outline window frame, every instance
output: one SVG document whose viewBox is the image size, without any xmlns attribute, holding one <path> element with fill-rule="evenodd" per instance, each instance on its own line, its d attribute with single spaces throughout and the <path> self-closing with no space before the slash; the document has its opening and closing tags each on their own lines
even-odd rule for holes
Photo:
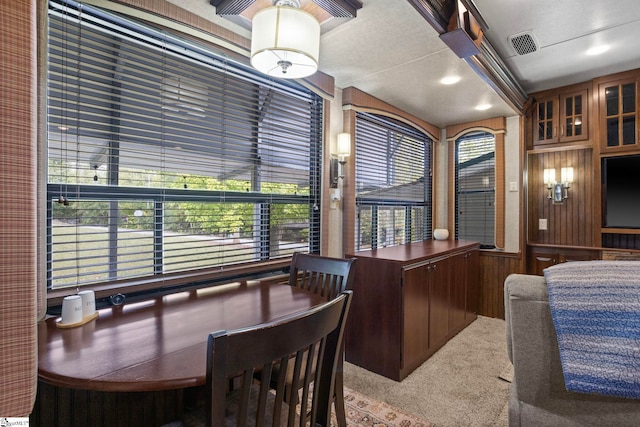
<svg viewBox="0 0 640 427">
<path fill-rule="evenodd" d="M 449 189 L 448 218 L 448 224 L 449 230 L 453 230 L 454 236 L 457 231 L 455 227 L 456 191 L 455 163 L 456 159 L 456 141 L 465 134 L 478 131 L 492 133 L 495 138 L 495 219 L 494 223 L 495 249 L 480 248 L 484 250 L 503 250 L 505 245 L 505 147 L 506 117 L 497 117 L 489 119 L 449 126 L 446 129 L 446 138 L 448 142 L 448 185 Z"/>
<path fill-rule="evenodd" d="M 369 126 L 371 128 L 386 129 L 388 136 L 391 132 L 396 136 L 401 134 L 403 138 L 408 137 L 423 145 L 424 150 L 422 184 L 422 200 L 400 199 L 392 193 L 390 197 L 368 196 L 359 196 L 356 189 L 355 202 L 356 212 L 354 226 L 354 251 L 373 250 L 382 247 L 392 246 L 430 239 L 432 227 L 433 195 L 432 187 L 433 143 L 432 139 L 423 132 L 396 120 L 374 113 L 357 112 L 356 116 L 355 161 L 356 165 L 355 180 L 355 186 L 358 187 L 358 165 L 359 161 L 358 146 L 359 129 Z M 392 244 L 386 244 L 388 235 L 383 235 L 379 227 L 386 224 L 381 222 L 382 211 L 389 211 L 386 216 L 395 218 L 396 210 L 400 210 L 402 217 L 402 229 L 400 233 L 402 241 L 398 242 L 395 237 L 395 229 L 391 232 Z M 365 231 L 371 236 L 369 242 L 361 248 L 361 238 L 364 210 L 370 210 L 371 228 Z M 422 209 L 422 215 L 413 215 L 415 209 Z M 401 182 L 397 187 L 401 187 L 411 183 Z M 403 175 L 397 176 L 393 174 L 394 179 L 403 178 Z M 416 218 L 422 223 L 418 226 L 415 222 Z M 395 163 L 395 161 L 387 159 L 387 162 Z M 413 231 L 421 234 L 417 237 Z M 396 225 L 395 219 L 391 225 Z M 392 141 L 386 140 L 387 145 Z M 390 168 L 387 163 L 387 172 Z"/>
<path fill-rule="evenodd" d="M 158 293 L 165 293 L 213 284 L 253 278 L 274 276 L 286 269 L 289 263 L 289 257 L 281 259 L 252 261 L 247 263 L 235 264 L 222 268 L 214 267 L 206 269 L 157 274 L 150 276 L 114 280 L 90 285 L 96 292 L 96 296 L 103 299 L 117 292 L 126 292 L 127 297 L 140 298 L 148 298 Z M 320 252 L 320 210 L 316 207 L 320 205 L 321 189 L 321 168 L 323 132 L 322 119 L 324 108 L 322 98 L 309 89 L 305 89 L 297 83 L 288 82 L 285 84 L 296 86 L 296 90 L 305 90 L 317 103 L 315 109 L 316 115 L 312 124 L 315 139 L 310 145 L 310 162 L 309 167 L 310 195 L 281 195 L 270 193 L 238 193 L 238 198 L 245 202 L 252 203 L 264 210 L 265 205 L 272 203 L 293 203 L 309 205 L 309 252 L 316 253 Z M 103 200 L 114 200 L 114 191 L 118 201 L 139 196 L 139 190 L 116 186 L 66 185 L 66 194 L 80 194 Z M 145 199 L 151 197 L 156 205 L 162 201 L 202 199 L 207 196 L 220 196 L 218 191 L 192 191 L 161 189 L 154 191 L 144 190 Z M 56 183 L 50 184 L 46 182 L 46 272 L 51 271 L 51 261 L 52 243 L 51 236 L 52 206 L 60 185 Z M 60 305 L 63 296 L 67 295 L 72 287 L 53 289 L 47 285 L 47 296 L 49 305 Z M 237 62 L 235 66 L 244 67 L 248 76 L 258 78 L 263 81 L 267 79 L 243 64 Z M 221 55 L 214 45 L 210 45 L 205 48 L 210 55 Z M 233 192 L 226 191 L 223 197 L 227 200 L 234 198 Z M 260 221 L 268 221 L 268 218 L 261 214 Z M 52 279 L 47 272 L 47 283 Z M 263 223 L 261 229 L 270 229 Z M 261 239 L 262 245 L 266 239 Z"/>
<path fill-rule="evenodd" d="M 495 249 L 495 207 L 496 203 L 495 176 L 495 137 L 492 133 L 475 131 L 477 132 L 468 132 L 458 137 L 455 143 L 455 158 L 454 162 L 455 172 L 455 183 L 454 187 L 455 201 L 454 221 L 456 225 L 454 231 L 456 240 L 462 238 L 466 240 L 473 240 L 467 235 L 461 237 L 461 228 L 463 227 L 460 216 L 462 209 L 462 199 L 464 194 L 464 201 L 470 202 L 466 199 L 472 195 L 479 195 L 483 202 L 487 202 L 488 197 L 491 199 L 491 209 L 474 207 L 473 214 L 480 214 L 485 211 L 484 221 L 475 221 L 491 225 L 490 236 L 485 235 L 485 237 L 490 237 L 491 241 L 480 241 L 483 249 Z M 474 163 L 492 160 L 491 171 L 487 188 L 481 188 L 463 189 L 460 180 L 461 164 L 460 162 L 462 145 L 480 139 L 492 139 L 492 150 L 469 161 Z M 468 167 L 473 168 L 473 163 Z"/>
</svg>

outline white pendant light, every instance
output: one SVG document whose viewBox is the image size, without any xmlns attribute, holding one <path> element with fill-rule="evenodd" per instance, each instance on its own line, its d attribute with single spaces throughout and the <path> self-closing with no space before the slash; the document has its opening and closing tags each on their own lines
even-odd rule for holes
<svg viewBox="0 0 640 427">
<path fill-rule="evenodd" d="M 254 15 L 252 22 L 251 63 L 254 68 L 270 76 L 282 78 L 301 78 L 311 75 L 317 71 L 318 65 L 320 34 L 320 24 L 314 16 L 303 10 L 299 9 L 299 0 L 275 0 L 273 6 L 261 10 Z"/>
</svg>

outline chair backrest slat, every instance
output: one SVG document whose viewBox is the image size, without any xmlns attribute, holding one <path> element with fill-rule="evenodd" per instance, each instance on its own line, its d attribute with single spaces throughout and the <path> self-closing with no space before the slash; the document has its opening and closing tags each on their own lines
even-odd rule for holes
<svg viewBox="0 0 640 427">
<path fill-rule="evenodd" d="M 332 299 L 341 292 L 351 287 L 351 283 L 353 279 L 353 270 L 352 266 L 356 259 L 347 259 L 333 258 L 316 255 L 297 252 L 293 254 L 289 276 L 289 285 L 299 287 L 308 290 L 324 297 L 328 300 Z"/>
</svg>

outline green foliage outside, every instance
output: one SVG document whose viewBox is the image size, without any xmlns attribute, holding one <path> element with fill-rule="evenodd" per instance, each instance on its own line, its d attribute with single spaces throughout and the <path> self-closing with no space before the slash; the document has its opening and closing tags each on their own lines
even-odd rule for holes
<svg viewBox="0 0 640 427">
<path fill-rule="evenodd" d="M 111 280 L 110 274 L 118 274 L 118 279 L 153 275 L 154 257 L 158 256 L 154 243 L 156 215 L 154 201 L 141 195 L 139 200 L 92 200 L 66 193 L 65 183 L 105 186 L 107 180 L 106 171 L 90 169 L 87 165 L 64 167 L 65 161 L 50 160 L 49 171 L 50 183 L 60 183 L 60 194 L 69 200 L 68 204 L 54 202 L 52 212 L 53 226 L 51 231 L 53 247 L 52 260 L 53 287 L 74 286 Z M 162 203 L 162 264 L 164 272 L 179 271 L 250 261 L 256 258 L 259 251 L 255 236 L 255 228 L 260 217 L 259 206 L 248 197 L 247 202 L 193 201 L 166 201 Z M 229 195 L 240 196 L 251 192 L 250 184 L 245 181 L 227 179 L 222 181 L 212 177 L 150 171 L 120 170 L 119 181 L 126 187 L 221 191 Z M 282 256 L 307 247 L 308 243 L 309 206 L 305 203 L 270 203 L 270 256 Z M 309 189 L 281 183 L 262 183 L 260 194 L 308 194 Z M 110 267 L 110 248 L 117 247 L 117 270 Z"/>
</svg>

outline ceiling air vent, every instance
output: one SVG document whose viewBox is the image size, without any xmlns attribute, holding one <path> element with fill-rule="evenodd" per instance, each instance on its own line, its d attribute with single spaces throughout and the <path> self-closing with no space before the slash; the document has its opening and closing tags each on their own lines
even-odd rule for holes
<svg viewBox="0 0 640 427">
<path fill-rule="evenodd" d="M 521 33 L 515 35 L 509 36 L 508 39 L 518 55 L 525 55 L 537 51 L 537 45 L 535 40 L 532 34 L 528 33 Z"/>
</svg>

